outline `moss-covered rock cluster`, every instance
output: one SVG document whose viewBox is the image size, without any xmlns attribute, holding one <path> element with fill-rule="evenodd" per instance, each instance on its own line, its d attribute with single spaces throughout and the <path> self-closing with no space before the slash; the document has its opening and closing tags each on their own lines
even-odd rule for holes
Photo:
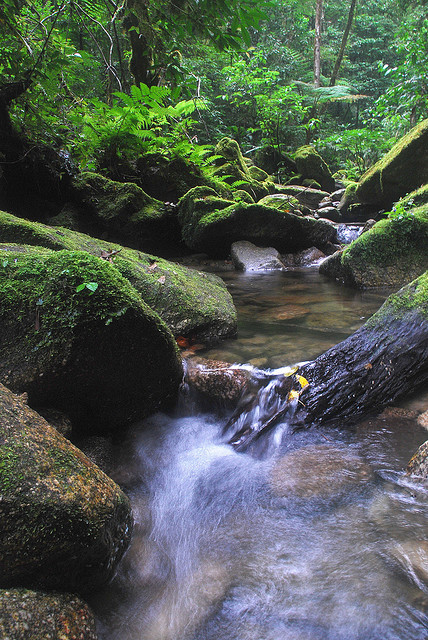
<svg viewBox="0 0 428 640">
<path fill-rule="evenodd" d="M 80 218 L 84 218 L 81 223 L 83 229 L 91 222 L 93 230 L 99 235 L 102 233 L 113 239 L 118 239 L 134 246 L 147 246 L 167 236 L 172 245 L 179 242 L 179 235 L 175 217 L 164 203 L 149 196 L 139 187 L 133 183 L 123 183 L 114 181 L 95 173 L 83 172 L 74 179 L 73 186 L 73 198 L 82 210 Z"/>
<path fill-rule="evenodd" d="M 116 484 L 99 469 L 79 450 L 46 423 L 44 419 L 26 405 L 19 397 L 0 384 L 0 435 L 2 444 L 0 454 L 0 517 L 2 524 L 0 532 L 0 587 L 22 586 L 85 592 L 100 586 L 110 579 L 131 538 L 132 519 L 129 501 Z"/>
<path fill-rule="evenodd" d="M 197 251 L 205 251 L 214 255 L 227 256 L 233 243 L 240 240 L 246 240 L 258 246 L 272 246 L 280 252 L 289 253 L 314 246 L 329 253 L 331 244 L 335 242 L 337 233 L 335 227 L 325 221 L 298 215 L 289 211 L 260 204 L 233 203 L 227 206 L 212 208 L 204 195 L 193 190 L 180 202 L 179 217 L 182 227 L 183 239 L 190 248 Z"/>
<path fill-rule="evenodd" d="M 15 243 L 8 245 L 0 245 L 2 251 L 24 251 L 28 253 L 29 249 L 18 245 L 34 245 L 58 250 L 85 251 L 97 257 L 104 257 L 106 261 L 111 260 L 116 268 L 137 290 L 144 300 L 162 319 L 176 336 L 181 335 L 196 340 L 211 343 L 223 338 L 235 337 L 237 325 L 236 314 L 232 299 L 221 279 L 211 274 L 205 274 L 139 251 L 97 239 L 69 229 L 53 227 L 25 220 L 0 211 L 0 236 L 4 243 Z M 204 187 L 197 187 L 197 193 L 206 192 Z M 230 207 L 231 201 L 225 201 Z M 208 189 L 208 194 L 215 193 Z M 217 205 L 218 197 L 214 196 Z"/>
<path fill-rule="evenodd" d="M 0 380 L 15 392 L 27 391 L 31 406 L 44 405 L 64 409 L 78 422 L 97 429 L 118 428 L 173 401 L 182 378 L 181 362 L 172 334 L 157 314 L 144 302 L 139 294 L 111 263 L 81 251 L 48 251 L 44 249 L 27 253 L 2 252 L 0 275 Z"/>
<path fill-rule="evenodd" d="M 320 266 L 320 272 L 347 284 L 361 288 L 379 287 L 387 285 L 400 286 L 417 277 L 428 268 L 428 204 L 398 214 L 381 220 L 342 251 L 331 256 Z"/>
<path fill-rule="evenodd" d="M 257 167 L 249 166 L 245 161 L 238 143 L 233 139 L 225 137 L 216 145 L 215 153 L 223 159 L 218 161 L 219 165 L 214 175 L 222 179 L 224 183 L 246 191 L 257 200 L 266 195 L 275 191 L 274 183 L 269 177 L 267 173 Z"/>
</svg>

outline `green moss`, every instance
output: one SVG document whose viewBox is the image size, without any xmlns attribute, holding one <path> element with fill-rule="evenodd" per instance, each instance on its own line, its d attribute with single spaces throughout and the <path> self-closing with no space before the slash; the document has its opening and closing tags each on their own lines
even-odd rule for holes
<svg viewBox="0 0 428 640">
<path fill-rule="evenodd" d="M 85 251 L 98 257 L 103 255 L 111 260 L 116 268 L 139 292 L 146 304 L 156 311 L 176 335 L 191 335 L 210 342 L 226 337 L 233 337 L 236 333 L 236 313 L 231 297 L 220 278 L 195 271 L 142 252 L 92 238 L 83 234 L 63 228 L 51 228 L 44 225 L 25 221 L 5 213 L 0 213 L 0 234 L 18 242 L 28 239 L 34 244 L 53 246 L 57 249 L 65 248 L 75 251 Z M 208 187 L 197 187 L 195 193 L 199 202 L 209 210 L 218 203 L 230 205 L 231 201 L 223 201 Z M 30 247 L 0 244 L 8 263 L 12 263 L 16 256 L 12 256 L 13 252 L 47 255 L 48 249 L 30 249 Z M 88 276 L 87 282 L 96 281 L 96 275 Z M 108 260 L 100 260 L 101 266 Z M 201 197 L 205 192 L 207 200 Z M 88 294 L 85 290 L 80 296 Z"/>
<path fill-rule="evenodd" d="M 332 177 L 329 167 L 318 153 L 315 148 L 310 145 L 306 145 L 299 148 L 295 153 L 294 158 L 298 171 L 302 176 L 303 179 L 311 179 L 316 181 L 323 188 L 328 190 L 334 188 L 334 180 Z"/>
<path fill-rule="evenodd" d="M 367 171 L 361 178 L 356 191 L 356 197 L 360 203 L 376 204 L 388 207 L 411 190 L 416 189 L 428 182 L 428 118 L 420 123 L 394 145 L 389 152 Z"/>
<path fill-rule="evenodd" d="M 404 197 L 399 200 L 399 204 L 401 204 L 407 209 L 413 207 L 417 207 L 428 204 L 428 183 L 409 193 Z"/>
<path fill-rule="evenodd" d="M 346 283 L 360 287 L 371 287 L 391 285 L 401 285 L 418 276 L 428 268 L 428 204 L 413 210 L 404 216 L 389 218 L 379 221 L 373 228 L 363 234 L 352 243 L 340 254 L 333 256 L 322 265 L 322 272 L 343 279 Z"/>
<path fill-rule="evenodd" d="M 397 318 L 401 318 L 409 315 L 409 313 L 415 312 L 421 315 L 428 320 L 428 270 L 424 274 L 401 289 L 395 294 L 391 295 L 378 311 L 367 321 L 367 326 L 374 326 L 383 320 L 383 318 L 392 314 Z"/>
</svg>

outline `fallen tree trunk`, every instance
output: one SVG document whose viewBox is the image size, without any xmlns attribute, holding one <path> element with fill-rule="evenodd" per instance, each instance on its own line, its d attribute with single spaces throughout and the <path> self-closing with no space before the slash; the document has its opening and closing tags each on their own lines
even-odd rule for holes
<svg viewBox="0 0 428 640">
<path fill-rule="evenodd" d="M 258 406 L 264 417 L 254 422 L 252 412 L 248 411 L 246 406 L 238 406 L 226 426 L 230 444 L 241 451 L 280 420 L 287 421 L 291 428 L 306 427 L 328 423 L 349 422 L 364 415 L 377 412 L 397 399 L 413 391 L 428 381 L 428 271 L 419 278 L 388 298 L 379 310 L 355 333 L 311 362 L 300 366 L 298 371 L 292 373 L 292 382 L 287 384 L 287 392 L 284 397 L 284 380 L 278 379 L 277 384 L 272 385 L 272 376 L 262 384 L 271 386 L 271 393 L 277 396 L 276 400 L 270 400 L 268 407 Z"/>
</svg>

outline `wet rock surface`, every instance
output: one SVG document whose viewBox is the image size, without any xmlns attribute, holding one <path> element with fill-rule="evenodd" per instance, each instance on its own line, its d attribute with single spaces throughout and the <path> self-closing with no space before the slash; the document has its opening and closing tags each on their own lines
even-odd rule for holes
<svg viewBox="0 0 428 640">
<path fill-rule="evenodd" d="M 281 270 L 285 267 L 278 251 L 272 247 L 258 247 L 251 243 L 246 241 L 232 243 L 231 250 L 231 257 L 236 269 L 240 271 L 260 271 Z"/>
<path fill-rule="evenodd" d="M 128 546 L 132 529 L 132 516 L 128 499 L 114 482 L 109 478 L 78 449 L 62 436 L 17 396 L 0 384 L 0 436 L 1 440 L 0 505 L 0 587 L 22 586 L 83 592 L 99 587 L 110 579 L 119 560 Z"/>
<path fill-rule="evenodd" d="M 55 593 L 47 593 L 22 589 L 6 589 L 0 591 L 0 637 L 4 640 L 97 640 L 94 616 L 86 603 L 75 595 Z"/>
</svg>

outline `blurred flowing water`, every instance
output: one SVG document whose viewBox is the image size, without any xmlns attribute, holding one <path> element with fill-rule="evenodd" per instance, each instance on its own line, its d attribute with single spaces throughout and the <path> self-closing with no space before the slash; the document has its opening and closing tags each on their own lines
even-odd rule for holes
<svg viewBox="0 0 428 640">
<path fill-rule="evenodd" d="M 131 497 L 136 524 L 132 545 L 120 565 L 115 580 L 91 602 L 98 618 L 100 640 L 428 640 L 428 486 L 406 477 L 403 472 L 410 456 L 427 437 L 427 432 L 417 425 L 414 414 L 399 408 L 350 428 L 311 429 L 291 434 L 280 424 L 275 449 L 260 457 L 236 452 L 222 441 L 223 419 L 197 410 L 189 398 L 184 398 L 174 416 L 156 415 L 135 426 L 120 450 L 114 475 Z M 313 358 L 354 331 L 379 307 L 388 292 L 367 293 L 351 291 L 321 279 L 317 272 L 310 269 L 276 274 L 223 274 L 234 296 L 239 312 L 239 339 L 207 351 L 204 355 L 234 362 L 254 362 L 257 366 L 275 367 Z M 407 409 L 428 409 L 428 396 L 419 395 L 407 402 Z"/>
</svg>

